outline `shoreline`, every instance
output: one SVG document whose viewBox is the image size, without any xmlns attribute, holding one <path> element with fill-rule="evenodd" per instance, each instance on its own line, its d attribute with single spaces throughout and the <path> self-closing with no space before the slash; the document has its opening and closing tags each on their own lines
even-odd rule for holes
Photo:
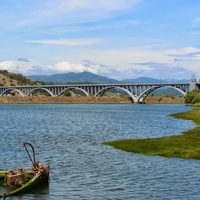
<svg viewBox="0 0 200 200">
<path fill-rule="evenodd" d="M 171 158 L 195 159 L 196 159 L 200 160 L 200 139 L 199 141 L 200 135 L 200 108 L 195 108 L 186 112 L 179 113 L 168 115 L 179 119 L 190 120 L 192 120 L 196 125 L 195 127 L 189 130 L 183 132 L 179 135 L 175 135 L 157 138 L 134 139 L 128 139 L 120 140 L 105 142 L 102 144 L 108 145 L 121 150 L 134 153 L 138 153 L 147 155 L 156 156 L 161 156 Z"/>
<path fill-rule="evenodd" d="M 42 95 L 41 95 L 36 96 L 0 96 L 0 104 L 99 104 L 113 104 L 117 103 L 122 104 L 133 104 L 133 103 L 128 97 L 122 96 L 103 96 L 99 97 L 89 96 L 90 97 L 82 96 L 69 96 L 71 97 L 65 96 L 59 96 L 55 97 Z M 148 97 L 144 100 L 146 104 L 152 104 L 150 103 L 160 104 L 165 103 L 184 104 L 184 97 Z"/>
</svg>

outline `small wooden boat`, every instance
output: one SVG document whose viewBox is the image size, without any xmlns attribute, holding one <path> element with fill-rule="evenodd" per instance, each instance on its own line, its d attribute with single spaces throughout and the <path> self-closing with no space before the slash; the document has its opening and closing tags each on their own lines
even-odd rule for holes
<svg viewBox="0 0 200 200">
<path fill-rule="evenodd" d="M 41 162 L 36 162 L 35 157 L 35 152 L 33 147 L 30 143 L 26 142 L 23 143 L 23 144 L 29 157 L 31 161 L 33 166 L 30 170 L 24 170 L 24 169 L 20 167 L 16 170 L 0 171 L 0 186 L 6 188 L 7 190 L 6 192 L 0 193 L 0 198 L 5 198 L 9 196 L 14 196 L 25 192 L 35 188 L 38 188 L 44 185 L 48 184 L 49 179 L 50 167 L 49 165 L 42 165 Z M 32 158 L 27 147 L 27 144 L 32 150 L 32 154 L 33 152 Z"/>
</svg>

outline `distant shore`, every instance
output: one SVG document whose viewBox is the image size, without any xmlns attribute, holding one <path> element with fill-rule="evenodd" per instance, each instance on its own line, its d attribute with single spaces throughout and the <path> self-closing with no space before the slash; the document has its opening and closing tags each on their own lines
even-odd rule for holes
<svg viewBox="0 0 200 200">
<path fill-rule="evenodd" d="M 96 103 L 105 104 L 119 103 L 126 104 L 132 104 L 131 100 L 127 97 L 121 96 L 104 96 L 100 97 L 88 96 L 90 97 L 82 96 L 70 96 L 72 97 L 64 96 L 60 96 L 56 97 L 40 95 L 38 96 L 23 96 L 25 97 L 19 96 L 0 96 L 0 104 L 98 104 Z M 184 103 L 184 97 L 148 97 L 145 99 L 145 103 L 175 103 L 180 104 Z"/>
</svg>

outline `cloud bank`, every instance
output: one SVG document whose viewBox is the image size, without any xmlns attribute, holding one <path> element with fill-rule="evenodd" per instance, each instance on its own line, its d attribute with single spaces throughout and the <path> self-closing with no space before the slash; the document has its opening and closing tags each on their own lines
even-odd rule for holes
<svg viewBox="0 0 200 200">
<path fill-rule="evenodd" d="M 142 51 L 135 50 L 123 51 L 110 51 L 112 50 L 104 51 L 85 51 L 83 57 L 89 59 L 83 59 L 78 62 L 74 62 L 67 60 L 60 61 L 55 63 L 51 65 L 41 65 L 35 62 L 31 61 L 27 58 L 20 58 L 16 60 L 12 60 L 4 61 L 0 63 L 0 69 L 5 69 L 17 73 L 21 73 L 27 75 L 42 75 L 40 74 L 48 75 L 58 73 L 78 72 L 82 72 L 87 71 L 96 74 L 120 80 L 129 78 L 133 78 L 143 76 L 162 79 L 172 78 L 177 79 L 191 78 L 194 73 L 198 77 L 200 77 L 199 70 L 200 63 L 200 59 L 199 55 L 200 49 L 188 48 L 183 49 L 172 49 L 160 51 Z M 181 56 L 181 59 L 177 61 L 176 58 Z M 143 60 L 143 62 L 139 61 Z"/>
</svg>

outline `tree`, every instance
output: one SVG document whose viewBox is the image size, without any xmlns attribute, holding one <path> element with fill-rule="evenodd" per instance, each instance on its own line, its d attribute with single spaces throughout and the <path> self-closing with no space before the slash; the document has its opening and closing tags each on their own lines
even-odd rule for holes
<svg viewBox="0 0 200 200">
<path fill-rule="evenodd" d="M 200 93 L 199 93 L 193 98 L 192 103 L 192 104 L 199 103 L 200 101 Z"/>
<path fill-rule="evenodd" d="M 185 97 L 185 103 L 189 104 L 193 104 L 198 103 L 200 102 L 200 90 L 194 90 L 192 91 L 187 93 Z"/>
<path fill-rule="evenodd" d="M 64 92 L 64 96 L 71 96 L 71 94 L 69 90 L 67 90 Z"/>
</svg>

